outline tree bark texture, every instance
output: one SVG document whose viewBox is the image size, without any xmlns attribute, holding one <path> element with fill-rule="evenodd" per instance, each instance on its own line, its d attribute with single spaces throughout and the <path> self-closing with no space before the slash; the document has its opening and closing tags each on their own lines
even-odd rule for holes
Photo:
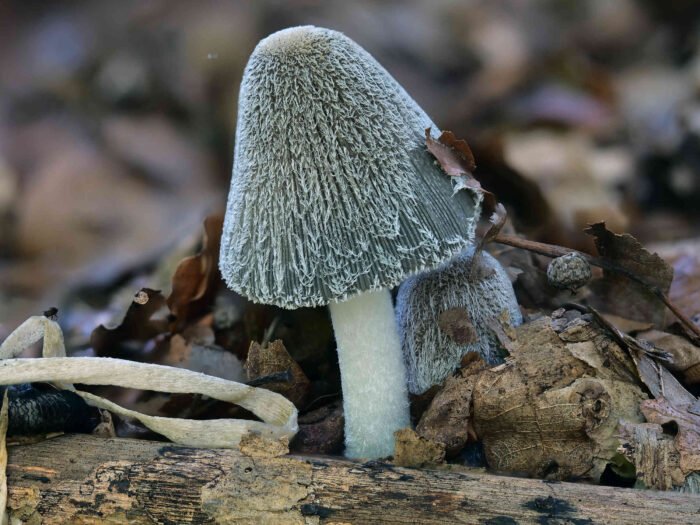
<svg viewBox="0 0 700 525">
<path fill-rule="evenodd" d="M 9 448 L 8 480 L 10 517 L 29 524 L 97 523 L 122 524 L 240 523 L 245 524 L 411 524 L 479 523 L 484 524 L 558 523 L 592 524 L 597 523 L 700 523 L 700 496 L 505 477 L 468 469 L 434 470 L 403 468 L 376 461 L 364 463 L 326 457 L 245 455 L 236 450 L 190 448 L 164 443 L 122 439 L 106 439 L 82 435 L 67 435 L 29 445 Z"/>
</svg>

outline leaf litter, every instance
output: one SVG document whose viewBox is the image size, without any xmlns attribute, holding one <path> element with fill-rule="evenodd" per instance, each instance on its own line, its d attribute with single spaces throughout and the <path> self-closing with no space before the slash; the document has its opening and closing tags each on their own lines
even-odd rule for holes
<svg viewBox="0 0 700 525">
<path fill-rule="evenodd" d="M 471 175 L 476 166 L 470 147 L 447 131 L 435 140 L 426 131 L 426 145 L 449 176 L 486 196 L 484 217 L 477 236 L 478 249 L 492 250 L 509 270 L 528 322 L 515 329 L 503 318 L 493 318 L 489 324 L 509 356 L 504 364 L 489 369 L 477 355 L 467 353 L 456 371 L 422 396 L 412 396 L 412 414 L 417 427 L 398 431 L 394 461 L 401 465 L 432 468 L 458 461 L 468 446 L 482 443 L 487 466 L 491 471 L 549 479 L 599 481 L 608 467 L 628 478 L 636 471 L 642 485 L 657 488 L 679 487 L 698 466 L 697 399 L 683 387 L 697 385 L 698 347 L 685 330 L 676 330 L 660 296 L 677 300 L 681 297 L 670 265 L 627 234 L 617 235 L 598 222 L 585 231 L 594 237 L 599 256 L 583 255 L 604 270 L 575 294 L 585 305 L 569 305 L 570 298 L 547 287 L 544 259 L 572 252 L 569 248 L 513 239 L 501 232 L 512 230 L 505 207 Z M 216 215 L 206 218 L 200 251 L 181 260 L 172 273 L 169 295 L 144 287 L 137 293 L 119 325 L 112 328 L 97 326 L 90 339 L 94 356 L 127 358 L 205 373 L 275 392 L 300 414 L 298 432 L 288 446 L 298 453 L 342 453 L 343 421 L 337 366 L 333 359 L 332 331 L 327 314 L 313 308 L 292 312 L 251 304 L 222 287 L 217 265 L 222 219 Z M 189 393 L 124 395 L 123 389 L 104 387 L 93 391 L 127 405 L 122 407 L 86 391 L 85 400 L 113 411 L 118 436 L 140 435 L 133 418 L 166 437 L 181 442 L 193 439 L 180 432 L 165 431 L 160 425 L 163 418 L 187 417 L 194 423 L 217 417 L 243 418 L 243 428 L 260 425 L 252 412 L 217 401 L 215 396 Z M 450 338 L 465 342 L 474 337 L 468 311 L 443 311 L 436 322 Z M 663 476 L 649 471 L 653 462 L 663 462 Z M 216 443 L 234 445 L 244 433 L 237 430 L 234 438 Z M 150 389 L 146 383 L 121 381 L 122 385 Z M 685 290 L 697 283 L 683 273 Z M 62 372 L 48 380 L 77 379 Z M 514 247 L 499 251 L 497 245 L 504 241 Z M 686 315 L 693 315 L 692 306 L 682 302 Z M 96 382 L 87 375 L 80 382 Z"/>
</svg>

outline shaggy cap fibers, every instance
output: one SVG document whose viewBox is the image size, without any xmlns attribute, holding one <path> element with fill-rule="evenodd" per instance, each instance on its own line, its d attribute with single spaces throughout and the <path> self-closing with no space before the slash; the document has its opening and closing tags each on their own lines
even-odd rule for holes
<svg viewBox="0 0 700 525">
<path fill-rule="evenodd" d="M 403 283 L 399 289 L 396 307 L 396 315 L 401 343 L 407 368 L 409 392 L 417 394 L 422 393 L 433 385 L 442 383 L 447 375 L 458 366 L 463 355 L 468 352 L 478 352 L 490 366 L 502 362 L 496 337 L 488 326 L 489 319 L 497 317 L 505 310 L 509 313 L 512 326 L 519 326 L 523 321 L 511 283 L 505 271 L 495 258 L 483 251 L 477 261 L 478 267 L 471 274 L 471 263 L 474 251 L 472 247 L 437 269 L 414 276 Z M 439 326 L 440 315 L 444 312 L 456 308 L 465 308 L 476 333 L 476 340 L 466 344 L 460 344 L 446 334 Z"/>
<path fill-rule="evenodd" d="M 256 302 L 291 308 L 322 305 L 345 299 L 365 291 L 395 286 L 408 275 L 438 265 L 471 244 L 481 197 L 461 190 L 453 195 L 453 184 L 425 148 L 425 128 L 440 132 L 412 98 L 367 52 L 339 32 L 307 26 L 285 29 L 259 42 L 245 69 L 240 92 L 233 173 L 221 246 L 220 269 L 229 287 Z"/>
</svg>

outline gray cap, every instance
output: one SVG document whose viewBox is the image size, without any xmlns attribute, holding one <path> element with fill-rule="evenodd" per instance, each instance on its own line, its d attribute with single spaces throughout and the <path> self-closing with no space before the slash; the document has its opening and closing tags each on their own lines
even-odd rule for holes
<svg viewBox="0 0 700 525">
<path fill-rule="evenodd" d="M 453 192 L 453 183 L 425 148 L 425 129 L 431 127 L 435 137 L 440 132 L 413 99 L 365 50 L 339 32 L 311 26 L 288 28 L 268 36 L 257 45 L 245 69 L 240 91 L 233 173 L 222 240 L 220 262 L 221 272 L 229 287 L 256 302 L 292 308 L 323 305 L 371 290 L 395 286 L 410 274 L 438 265 L 472 243 L 482 196 L 468 191 Z"/>
<path fill-rule="evenodd" d="M 496 259 L 486 252 L 482 252 L 476 262 L 478 266 L 472 270 L 473 246 L 437 269 L 414 276 L 401 283 L 396 302 L 396 318 L 408 374 L 409 392 L 417 394 L 422 393 L 435 384 L 441 384 L 449 373 L 459 366 L 462 356 L 468 352 L 476 352 L 483 357 L 488 365 L 496 365 L 504 360 L 498 352 L 500 345 L 497 338 L 489 326 L 489 320 L 507 312 L 512 326 L 520 326 L 522 318 L 511 282 L 506 272 Z M 471 338 L 461 340 L 440 327 L 442 313 L 461 308 L 474 331 Z"/>
</svg>

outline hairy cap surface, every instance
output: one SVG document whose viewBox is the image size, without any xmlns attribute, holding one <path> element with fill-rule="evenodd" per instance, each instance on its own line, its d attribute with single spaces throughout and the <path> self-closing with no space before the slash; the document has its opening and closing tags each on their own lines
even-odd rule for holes
<svg viewBox="0 0 700 525">
<path fill-rule="evenodd" d="M 220 268 L 229 287 L 254 301 L 289 308 L 322 305 L 367 291 L 396 285 L 407 275 L 436 266 L 464 248 L 472 241 L 481 197 L 461 190 L 453 195 L 453 185 L 424 146 L 424 134 L 427 126 L 440 133 L 426 114 L 392 77 L 361 47 L 337 31 L 306 26 L 279 31 L 260 42 L 248 61 L 241 86 L 233 173 L 222 242 Z"/>
</svg>

